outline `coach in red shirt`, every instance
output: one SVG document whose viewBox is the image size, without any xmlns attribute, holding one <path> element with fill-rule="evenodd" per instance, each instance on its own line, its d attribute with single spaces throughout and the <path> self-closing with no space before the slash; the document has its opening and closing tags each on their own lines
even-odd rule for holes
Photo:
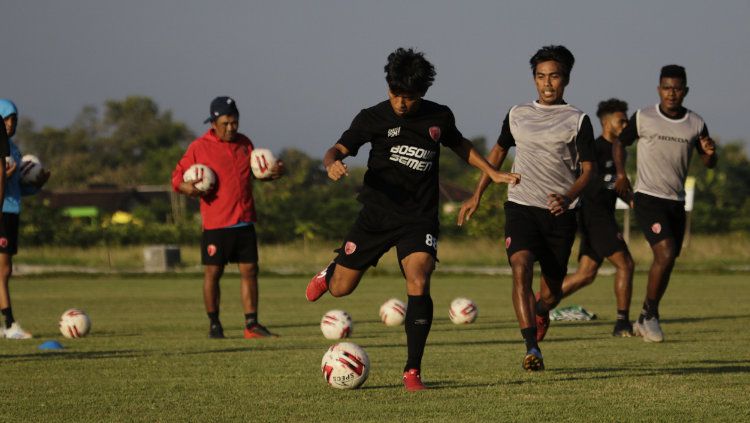
<svg viewBox="0 0 750 423">
<path fill-rule="evenodd" d="M 201 255 L 204 268 L 204 283 L 203 290 L 205 307 L 210 321 L 209 338 L 224 338 L 223 329 L 219 319 L 220 279 L 228 262 L 238 262 L 241 279 L 241 294 L 245 316 L 244 337 L 248 339 L 262 337 L 275 336 L 258 322 L 257 241 L 254 225 L 256 218 L 252 189 L 253 178 L 250 167 L 250 156 L 254 147 L 250 139 L 238 132 L 239 114 L 236 103 L 231 97 L 216 97 L 211 103 L 210 116 L 204 123 L 211 123 L 211 128 L 199 138 L 192 142 L 172 173 L 172 186 L 175 191 L 199 199 L 203 230 L 201 246 Z M 195 187 L 202 179 L 187 182 L 183 181 L 183 173 L 194 164 L 202 164 L 210 168 L 216 176 L 216 183 L 208 191 L 202 191 Z M 271 170 L 271 175 L 264 180 L 278 179 L 284 172 L 283 162 L 278 161 Z"/>
</svg>

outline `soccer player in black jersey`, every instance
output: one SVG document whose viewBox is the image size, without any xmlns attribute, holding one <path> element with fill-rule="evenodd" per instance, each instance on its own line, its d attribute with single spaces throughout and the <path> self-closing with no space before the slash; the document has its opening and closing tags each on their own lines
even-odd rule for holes
<svg viewBox="0 0 750 423">
<path fill-rule="evenodd" d="M 519 183 L 520 175 L 500 172 L 488 164 L 456 127 L 453 114 L 448 107 L 423 99 L 435 76 L 434 66 L 420 52 L 400 48 L 389 55 L 385 69 L 388 88 L 388 100 L 361 111 L 333 147 L 326 152 L 324 162 L 329 178 L 335 181 L 348 174 L 343 159 L 356 155 L 361 146 L 369 142 L 371 147 L 364 183 L 358 199 L 363 205 L 357 220 L 339 249 L 333 262 L 311 280 L 306 289 L 307 301 L 315 301 L 328 291 L 336 298 L 350 294 L 356 287 L 368 267 L 375 266 L 382 255 L 395 245 L 406 284 L 408 299 L 405 323 L 408 357 L 403 376 L 404 387 L 410 391 L 426 389 L 421 380 L 421 361 L 433 316 L 433 305 L 429 290 L 430 278 L 435 266 L 439 232 L 438 209 L 438 167 L 441 144 L 449 148 L 470 164 L 483 172 L 496 183 Z"/>
<path fill-rule="evenodd" d="M 648 342 L 662 342 L 664 337 L 659 321 L 659 304 L 667 288 L 674 264 L 681 251 L 686 222 L 684 185 L 692 153 L 697 150 L 705 167 L 713 168 L 717 161 L 716 145 L 709 135 L 706 124 L 699 115 L 683 106 L 683 102 L 688 92 L 685 69 L 678 65 L 666 65 L 661 70 L 658 89 L 660 100 L 658 104 L 637 110 L 618 139 L 613 142 L 613 155 L 617 173 L 615 187 L 618 192 L 624 195 L 630 190 L 630 183 L 625 172 L 625 147 L 637 141 L 637 178 L 634 197 L 634 208 L 637 221 L 652 249 L 653 261 L 649 271 L 646 296 L 640 316 L 634 326 L 634 333 Z"/>
<path fill-rule="evenodd" d="M 510 186 L 505 207 L 505 247 L 513 275 L 513 287 L 512 300 L 526 348 L 522 366 L 529 371 L 544 370 L 544 363 L 538 343 L 543 338 L 549 323 L 549 311 L 559 303 L 562 293 L 561 289 L 577 227 L 574 209 L 578 198 L 594 172 L 593 131 L 589 118 L 581 111 L 565 102 L 563 97 L 575 58 L 565 46 L 552 45 L 541 48 L 533 55 L 530 61 L 538 98 L 533 102 L 514 106 L 505 117 L 499 138 L 488 157 L 488 161 L 499 168 L 511 147 L 517 147 L 512 171 L 523 175 L 523 183 Z M 463 203 L 458 219 L 459 226 L 477 210 L 483 192 L 489 184 L 489 176 L 483 175 L 476 188 L 473 197 Z M 539 296 L 536 300 L 532 288 L 534 261 L 539 261 L 542 273 Z"/>
<path fill-rule="evenodd" d="M 612 143 L 621 133 L 628 123 L 626 102 L 613 98 L 599 103 L 597 112 L 602 128 L 602 135 L 594 141 L 594 147 L 598 172 L 596 176 L 584 189 L 578 214 L 581 234 L 578 267 L 576 273 L 567 275 L 562 286 L 563 298 L 568 296 L 593 282 L 604 258 L 608 259 L 616 268 L 614 287 L 617 305 L 617 319 L 613 332 L 613 336 L 627 337 L 632 336 L 632 326 L 629 320 L 629 312 L 632 290 L 632 282 L 634 262 L 615 220 L 615 206 L 617 194 L 614 188 L 616 174 L 612 154 Z M 626 193 L 625 202 L 630 203 L 633 193 Z"/>
</svg>

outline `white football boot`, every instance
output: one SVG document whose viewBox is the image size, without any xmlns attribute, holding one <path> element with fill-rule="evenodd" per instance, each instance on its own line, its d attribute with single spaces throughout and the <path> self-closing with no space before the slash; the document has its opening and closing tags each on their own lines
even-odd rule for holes
<svg viewBox="0 0 750 423">
<path fill-rule="evenodd" d="M 5 338 L 10 339 L 28 339 L 32 338 L 32 334 L 22 329 L 18 322 L 14 322 L 9 328 L 4 328 L 4 334 Z"/>
</svg>

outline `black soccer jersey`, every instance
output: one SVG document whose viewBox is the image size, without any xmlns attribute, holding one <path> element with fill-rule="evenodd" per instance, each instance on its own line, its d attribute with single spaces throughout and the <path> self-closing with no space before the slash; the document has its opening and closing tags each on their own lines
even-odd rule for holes
<svg viewBox="0 0 750 423">
<path fill-rule="evenodd" d="M 616 177 L 616 170 L 614 164 L 612 152 L 612 144 L 600 136 L 594 142 L 594 152 L 596 157 L 597 171 L 596 176 L 589 183 L 584 190 L 582 196 L 582 206 L 590 209 L 608 213 L 614 213 L 615 206 L 617 195 L 614 189 L 614 184 Z"/>
<path fill-rule="evenodd" d="M 338 142 L 347 148 L 351 155 L 356 155 L 360 147 L 366 143 L 372 143 L 368 163 L 368 168 L 358 200 L 366 206 L 385 209 L 407 220 L 438 219 L 438 167 L 440 151 L 439 144 L 449 147 L 460 145 L 463 136 L 456 127 L 454 116 L 448 107 L 423 99 L 420 106 L 413 115 L 402 117 L 397 116 L 387 100 L 360 112 Z"/>
</svg>

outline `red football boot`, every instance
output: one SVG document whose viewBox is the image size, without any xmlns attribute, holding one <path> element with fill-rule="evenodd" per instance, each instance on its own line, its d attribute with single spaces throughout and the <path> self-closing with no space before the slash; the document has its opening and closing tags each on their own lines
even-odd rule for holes
<svg viewBox="0 0 750 423">
<path fill-rule="evenodd" d="M 420 369 L 410 369 L 403 373 L 403 381 L 406 391 L 418 391 L 428 389 L 421 380 Z"/>
<path fill-rule="evenodd" d="M 306 291 L 306 298 L 309 302 L 313 302 L 320 298 L 324 294 L 328 291 L 328 284 L 326 280 L 326 276 L 328 268 L 328 266 L 311 279 L 307 286 Z"/>
<path fill-rule="evenodd" d="M 536 337 L 538 343 L 543 340 L 546 334 L 550 324 L 549 314 L 542 316 L 535 314 L 535 318 L 537 330 L 537 335 Z M 535 296 L 536 301 L 539 302 L 540 300 L 540 294 L 538 291 Z"/>
</svg>

